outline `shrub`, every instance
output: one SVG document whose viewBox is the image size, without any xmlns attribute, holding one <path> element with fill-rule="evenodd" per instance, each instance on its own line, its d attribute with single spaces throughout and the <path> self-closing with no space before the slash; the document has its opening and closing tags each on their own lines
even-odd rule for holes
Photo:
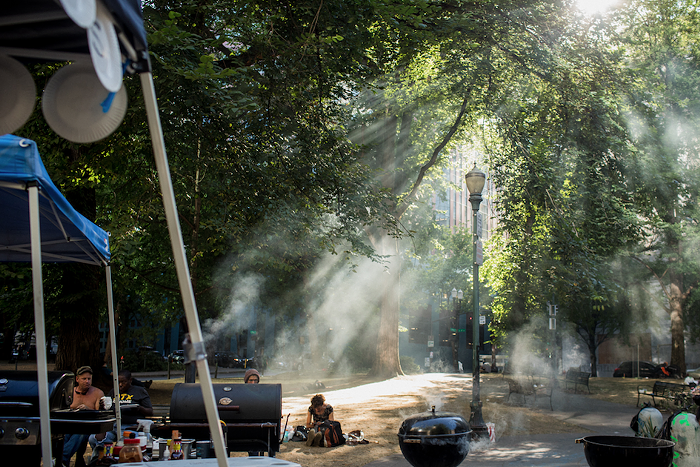
<svg viewBox="0 0 700 467">
<path fill-rule="evenodd" d="M 128 351 L 123 354 L 123 369 L 127 369 L 133 373 L 138 372 L 164 371 L 167 370 L 167 361 L 158 352 L 148 351 L 143 352 L 135 351 Z"/>
<path fill-rule="evenodd" d="M 417 374 L 422 373 L 420 366 L 416 364 L 414 358 L 409 356 L 400 356 L 400 364 L 402 369 L 405 374 Z"/>
</svg>

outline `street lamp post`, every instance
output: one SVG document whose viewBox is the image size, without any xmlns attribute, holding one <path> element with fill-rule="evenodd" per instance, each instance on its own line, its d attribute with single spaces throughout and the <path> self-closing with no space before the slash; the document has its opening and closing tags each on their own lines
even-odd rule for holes
<svg viewBox="0 0 700 467">
<path fill-rule="evenodd" d="M 461 373 L 463 371 L 462 364 L 459 359 L 459 316 L 461 309 L 461 302 L 463 298 L 463 291 L 453 288 L 451 292 L 452 302 L 452 313 L 449 317 L 450 338 L 450 342 L 452 349 L 453 365 L 455 369 Z"/>
<path fill-rule="evenodd" d="M 479 239 L 479 234 L 477 228 L 477 217 L 482 198 L 481 193 L 485 183 L 485 174 L 477 169 L 475 163 L 474 168 L 465 175 L 467 188 L 470 194 L 469 199 L 472 206 L 473 244 L 473 299 L 474 309 L 472 326 L 473 330 L 473 390 L 471 406 L 470 427 L 477 438 L 488 439 L 488 429 L 483 419 L 482 412 L 482 404 L 480 400 L 480 376 L 479 353 L 480 342 L 479 335 L 479 313 L 480 309 L 479 298 L 479 263 L 477 259 L 477 250 Z"/>
</svg>

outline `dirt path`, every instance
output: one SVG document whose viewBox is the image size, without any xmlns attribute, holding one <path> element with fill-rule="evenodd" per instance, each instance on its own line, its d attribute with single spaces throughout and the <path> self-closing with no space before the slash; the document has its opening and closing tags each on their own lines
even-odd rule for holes
<svg viewBox="0 0 700 467">
<path fill-rule="evenodd" d="M 333 405 L 337 420 L 341 421 L 344 432 L 361 429 L 371 444 L 330 448 L 307 447 L 303 442 L 284 443 L 277 457 L 307 466 L 330 464 L 340 467 L 360 467 L 387 456 L 400 453 L 397 435 L 402 421 L 408 416 L 428 410 L 434 404 L 437 410 L 456 412 L 469 419 L 472 381 L 470 376 L 432 373 L 428 374 L 398 377 L 385 381 L 369 383 L 345 389 L 324 391 L 327 402 Z M 549 416 L 544 409 L 512 406 L 503 404 L 508 386 L 498 378 L 487 378 L 483 385 L 484 419 L 495 423 L 497 435 L 525 433 L 531 434 L 577 432 L 581 428 Z M 285 397 L 283 404 L 283 415 L 290 414 L 289 423 L 295 426 L 305 422 L 310 395 Z"/>
</svg>

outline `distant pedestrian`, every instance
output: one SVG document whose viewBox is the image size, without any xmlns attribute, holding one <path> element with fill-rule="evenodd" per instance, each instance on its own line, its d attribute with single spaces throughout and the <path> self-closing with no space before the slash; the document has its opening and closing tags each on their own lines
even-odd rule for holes
<svg viewBox="0 0 700 467">
<path fill-rule="evenodd" d="M 244 377 L 244 383 L 247 384 L 256 384 L 260 383 L 261 374 L 255 369 L 251 368 L 245 372 Z"/>
</svg>

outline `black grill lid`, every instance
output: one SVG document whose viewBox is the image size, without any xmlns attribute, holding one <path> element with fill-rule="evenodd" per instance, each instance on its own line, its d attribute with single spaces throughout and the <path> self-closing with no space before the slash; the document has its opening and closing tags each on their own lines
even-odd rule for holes
<svg viewBox="0 0 700 467">
<path fill-rule="evenodd" d="M 36 371 L 0 371 L 0 416 L 39 416 L 39 404 L 38 381 Z M 48 373 L 49 408 L 51 411 L 69 408 L 72 401 L 75 379 L 73 372 L 60 372 L 54 371 Z"/>
<path fill-rule="evenodd" d="M 226 422 L 268 422 L 279 423 L 282 411 L 282 392 L 280 384 L 212 384 L 220 418 Z M 179 383 L 174 386 L 171 398 L 170 413 L 171 422 L 206 422 L 206 416 L 200 383 Z"/>
<path fill-rule="evenodd" d="M 470 432 L 470 425 L 461 415 L 449 412 L 436 412 L 434 405 L 432 410 L 406 418 L 403 422 L 399 430 L 399 436 L 436 436 L 454 434 L 461 434 Z"/>
</svg>

